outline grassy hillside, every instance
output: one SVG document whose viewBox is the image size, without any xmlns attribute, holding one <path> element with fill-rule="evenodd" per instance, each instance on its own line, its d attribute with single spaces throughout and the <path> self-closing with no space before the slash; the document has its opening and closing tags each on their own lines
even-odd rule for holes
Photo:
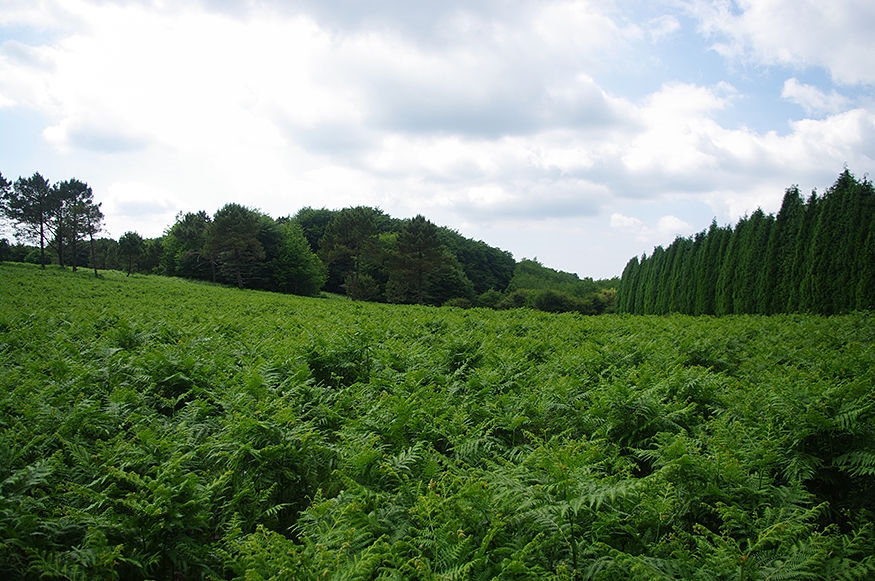
<svg viewBox="0 0 875 581">
<path fill-rule="evenodd" d="M 0 263 L 0 577 L 7 579 L 495 579 L 866 579 L 875 575 L 875 393 L 875 322 L 869 312 L 831 318 L 802 316 L 712 318 L 554 315 L 522 309 L 504 312 L 386 305 L 242 291 L 174 279 L 106 273 L 102 276 Z"/>
</svg>

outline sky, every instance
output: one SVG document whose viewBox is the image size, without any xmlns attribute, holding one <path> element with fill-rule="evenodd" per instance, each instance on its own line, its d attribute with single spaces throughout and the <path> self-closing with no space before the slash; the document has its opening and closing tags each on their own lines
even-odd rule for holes
<svg viewBox="0 0 875 581">
<path fill-rule="evenodd" d="M 366 204 L 399 219 L 421 214 L 434 223 L 556 269 L 598 279 L 619 276 L 629 259 L 703 230 L 713 221 L 729 225 L 758 208 L 775 213 L 788 186 L 824 192 L 846 167 L 860 179 L 875 169 L 875 5 L 871 0 L 745 0 L 708 2 L 699 0 L 452 0 L 413 2 L 402 0 L 0 0 L 0 173 L 12 180 L 38 172 L 53 182 L 76 178 L 89 183 L 105 215 L 105 234 L 115 238 L 130 230 L 147 237 L 161 236 L 180 212 L 215 211 L 227 203 L 239 203 L 277 218 L 306 207 L 335 209 Z"/>
</svg>

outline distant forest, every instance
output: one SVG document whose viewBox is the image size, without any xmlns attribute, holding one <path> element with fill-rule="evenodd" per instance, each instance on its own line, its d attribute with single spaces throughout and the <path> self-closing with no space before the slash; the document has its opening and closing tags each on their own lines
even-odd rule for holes
<svg viewBox="0 0 875 581">
<path fill-rule="evenodd" d="M 247 288 L 312 296 L 331 293 L 368 301 L 503 309 L 527 307 L 550 312 L 721 315 L 807 312 L 828 315 L 875 308 L 875 191 L 869 178 L 859 180 L 845 168 L 833 186 L 820 195 L 814 190 L 805 201 L 796 185 L 787 189 L 777 216 L 758 210 L 732 226 L 718 226 L 715 219 L 708 229 L 628 261 L 621 278 L 596 281 L 546 267 L 532 258 L 516 261 L 510 253 L 436 225 L 420 215 L 410 219 L 393 218 L 376 208 L 363 206 L 332 210 L 307 207 L 290 216 L 275 219 L 257 210 L 231 202 L 211 216 L 204 211 L 180 214 L 160 238 L 145 239 L 135 232 L 126 232 L 117 240 L 98 236 L 104 217 L 87 184 L 75 179 L 52 184 L 39 174 L 10 183 L 0 175 L 0 213 L 15 226 L 18 245 L 0 238 L 0 260 L 88 267 L 97 270 L 112 269 L 201 280 Z"/>
<path fill-rule="evenodd" d="M 0 260 L 92 268 L 96 271 L 110 269 L 187 278 L 268 291 L 314 296 L 324 292 L 344 295 L 355 300 L 504 309 L 526 307 L 552 312 L 604 313 L 613 311 L 619 278 L 599 281 L 552 269 L 532 259 L 515 260 L 510 253 L 436 225 L 420 215 L 410 219 L 395 219 L 378 209 L 363 206 L 334 210 L 305 207 L 294 215 L 275 219 L 257 210 L 230 202 L 211 215 L 203 211 L 180 214 L 160 238 L 145 239 L 135 232 L 126 232 L 117 240 L 98 236 L 104 217 L 87 184 L 76 179 L 52 184 L 38 173 L 11 183 L 0 177 L 0 211 L 15 227 L 19 244 L 0 239 Z"/>
<path fill-rule="evenodd" d="M 846 168 L 831 187 L 820 196 L 815 191 L 804 201 L 797 186 L 787 188 L 778 215 L 765 214 L 761 209 L 740 220 L 735 227 L 720 227 L 714 221 L 709 228 L 689 238 L 678 237 L 668 248 L 656 247 L 650 256 L 631 258 L 623 272 L 617 298 L 617 311 L 636 314 L 661 314 L 674 313 L 705 315 L 795 313 L 802 312 L 830 315 L 875 308 L 875 191 L 869 178 L 858 180 Z"/>
</svg>

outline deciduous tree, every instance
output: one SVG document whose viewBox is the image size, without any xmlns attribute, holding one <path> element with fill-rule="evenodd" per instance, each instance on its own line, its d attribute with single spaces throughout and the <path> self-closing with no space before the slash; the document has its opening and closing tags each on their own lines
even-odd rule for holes
<svg viewBox="0 0 875 581">
<path fill-rule="evenodd" d="M 278 225 L 280 237 L 273 257 L 270 261 L 268 267 L 272 277 L 272 288 L 281 292 L 310 296 L 317 295 L 325 282 L 326 275 L 324 266 L 317 256 L 313 253 L 300 226 L 295 221 L 285 221 Z"/>
<path fill-rule="evenodd" d="M 206 280 L 215 279 L 214 265 L 205 253 L 206 235 L 211 222 L 210 216 L 204 211 L 177 214 L 176 221 L 164 236 L 164 240 L 162 262 L 164 271 L 167 275 Z"/>
</svg>

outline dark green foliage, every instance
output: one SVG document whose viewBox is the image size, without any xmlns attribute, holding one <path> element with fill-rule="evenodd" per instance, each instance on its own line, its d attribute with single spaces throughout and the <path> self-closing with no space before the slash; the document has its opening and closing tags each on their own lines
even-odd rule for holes
<svg viewBox="0 0 875 581">
<path fill-rule="evenodd" d="M 87 238 L 91 243 L 91 253 L 94 254 L 94 236 L 102 227 L 103 215 L 100 209 L 101 204 L 94 203 L 92 190 L 88 185 L 76 179 L 70 179 L 55 185 L 56 196 L 58 201 L 54 244 L 59 258 L 59 263 L 63 266 L 67 255 L 74 272 L 80 264 L 88 264 L 88 252 L 81 256 L 79 243 Z"/>
<path fill-rule="evenodd" d="M 264 245 L 259 238 L 261 227 L 261 215 L 256 211 L 237 204 L 227 204 L 216 212 L 206 232 L 204 251 L 207 256 L 216 264 L 217 280 L 229 284 L 233 284 L 242 289 L 256 276 L 258 265 L 265 257 Z"/>
<path fill-rule="evenodd" d="M 323 290 L 367 301 L 400 303 L 474 305 L 505 308 L 526 306 L 558 312 L 556 307 L 588 314 L 613 312 L 618 280 L 596 282 L 525 260 L 518 265 L 510 253 L 469 238 L 447 228 L 437 228 L 421 215 L 409 220 L 394 219 L 376 208 L 355 207 L 338 210 L 303 208 L 293 216 L 275 220 L 253 209 L 227 203 L 211 217 L 205 212 L 179 214 L 164 236 L 139 242 L 126 238 L 118 242 L 94 239 L 104 220 L 98 204 L 93 204 L 90 187 L 74 179 L 53 186 L 37 173 L 31 179 L 19 179 L 13 188 L 0 174 L 0 210 L 17 224 L 23 237 L 40 241 L 40 250 L 1 248 L 0 260 L 46 263 L 45 245 L 55 248 L 61 267 L 68 261 L 74 268 L 89 261 L 97 269 L 124 268 L 129 273 L 138 272 L 217 282 L 249 288 L 312 296 Z M 86 237 L 91 245 L 86 253 L 78 243 Z M 525 297 L 503 296 L 522 291 Z"/>
<path fill-rule="evenodd" d="M 118 253 L 125 266 L 128 277 L 133 272 L 135 265 L 145 250 L 145 244 L 143 238 L 135 232 L 127 232 L 119 238 L 118 245 Z"/>
<path fill-rule="evenodd" d="M 616 279 L 596 282 L 590 278 L 580 279 L 577 275 L 545 267 L 535 260 L 526 259 L 518 263 L 508 287 L 508 296 L 497 304 L 499 308 L 511 308 L 525 306 L 549 312 L 578 312 L 582 314 L 600 314 L 613 311 L 616 296 L 615 290 L 619 283 Z"/>
<path fill-rule="evenodd" d="M 484 242 L 468 239 L 456 232 L 445 228 L 439 228 L 439 237 L 446 248 L 455 256 L 462 268 L 467 279 L 471 281 L 474 293 L 480 295 L 490 290 L 504 291 L 508 286 L 514 273 L 516 262 L 510 253 L 488 245 Z"/>
<path fill-rule="evenodd" d="M 858 180 L 846 169 L 831 188 L 820 197 L 814 192 L 805 203 L 795 186 L 786 190 L 778 216 L 766 215 L 760 210 L 740 220 L 734 228 L 720 228 L 716 224 L 691 238 L 679 238 L 667 248 L 657 247 L 649 257 L 631 259 L 623 273 L 619 295 L 619 311 L 638 314 L 661 314 L 673 312 L 691 314 L 766 314 L 792 312 L 835 314 L 870 308 L 875 302 L 875 259 L 872 230 L 875 219 L 875 191 L 869 179 Z"/>
<path fill-rule="evenodd" d="M 5 187 L 0 190 L 2 197 L 0 208 L 5 216 L 16 225 L 18 237 L 27 241 L 38 241 L 40 254 L 40 264 L 44 268 L 46 264 L 45 248 L 51 238 L 53 230 L 53 222 L 59 207 L 58 198 L 54 194 L 53 189 L 49 181 L 36 172 L 31 178 L 20 178 L 13 183 L 12 188 Z"/>
<path fill-rule="evenodd" d="M 100 280 L 78 273 L 5 263 L 0 266 L 0 569 L 3 579 L 75 578 L 168 579 L 370 578 L 563 579 L 867 579 L 875 575 L 875 414 L 875 320 L 866 312 L 830 317 L 803 315 L 708 317 L 585 317 L 525 310 L 443 309 L 286 296 L 157 277 L 131 277 L 109 271 Z"/>
<path fill-rule="evenodd" d="M 318 254 L 320 247 L 320 242 L 325 233 L 325 230 L 336 214 L 336 212 L 323 208 L 321 209 L 314 209 L 310 207 L 305 207 L 298 211 L 294 216 L 292 220 L 298 223 L 313 253 Z"/>
<path fill-rule="evenodd" d="M 424 304 L 432 302 L 431 290 L 443 262 L 444 254 L 439 240 L 437 227 L 420 215 L 405 222 L 396 238 L 396 249 L 393 257 L 387 286 L 392 288 L 393 302 Z"/>
<path fill-rule="evenodd" d="M 328 280 L 329 285 L 328 290 L 332 292 L 343 292 L 353 300 L 360 299 L 369 294 L 369 282 L 365 277 L 369 265 L 379 260 L 378 232 L 377 219 L 383 214 L 378 210 L 366 207 L 357 207 L 340 210 L 326 227 L 325 232 L 319 244 L 320 257 L 329 269 Z"/>
<path fill-rule="evenodd" d="M 312 296 L 320 291 L 325 280 L 325 272 L 322 263 L 311 250 L 299 225 L 288 219 L 274 220 L 265 214 L 234 204 L 229 204 L 221 208 L 212 219 L 204 212 L 179 215 L 176 222 L 161 239 L 155 241 L 155 258 L 149 271 L 187 278 L 215 281 L 249 288 Z"/>
<path fill-rule="evenodd" d="M 271 258 L 266 269 L 272 283 L 268 288 L 272 290 L 299 295 L 314 296 L 318 294 L 326 279 L 326 273 L 323 265 L 316 255 L 312 252 L 303 233 L 298 225 L 292 221 L 278 224 L 279 238 L 273 252 L 267 253 Z"/>
<path fill-rule="evenodd" d="M 162 259 L 165 275 L 204 280 L 212 280 L 213 276 L 214 265 L 205 253 L 205 248 L 207 233 L 211 223 L 211 219 L 205 211 L 194 213 L 178 214 L 176 221 L 167 232 L 164 237 L 164 254 Z"/>
<path fill-rule="evenodd" d="M 11 186 L 0 174 L 0 212 L 16 226 L 17 237 L 25 241 L 39 241 L 39 262 L 44 268 L 48 260 L 44 251 L 48 247 L 55 251 L 59 265 L 63 268 L 68 262 L 75 271 L 80 264 L 86 264 L 90 253 L 83 252 L 79 242 L 87 239 L 91 243 L 90 252 L 92 262 L 94 262 L 94 236 L 102 227 L 103 215 L 98 204 L 94 203 L 92 190 L 87 184 L 75 179 L 53 184 L 36 172 L 31 178 L 20 178 Z"/>
</svg>

